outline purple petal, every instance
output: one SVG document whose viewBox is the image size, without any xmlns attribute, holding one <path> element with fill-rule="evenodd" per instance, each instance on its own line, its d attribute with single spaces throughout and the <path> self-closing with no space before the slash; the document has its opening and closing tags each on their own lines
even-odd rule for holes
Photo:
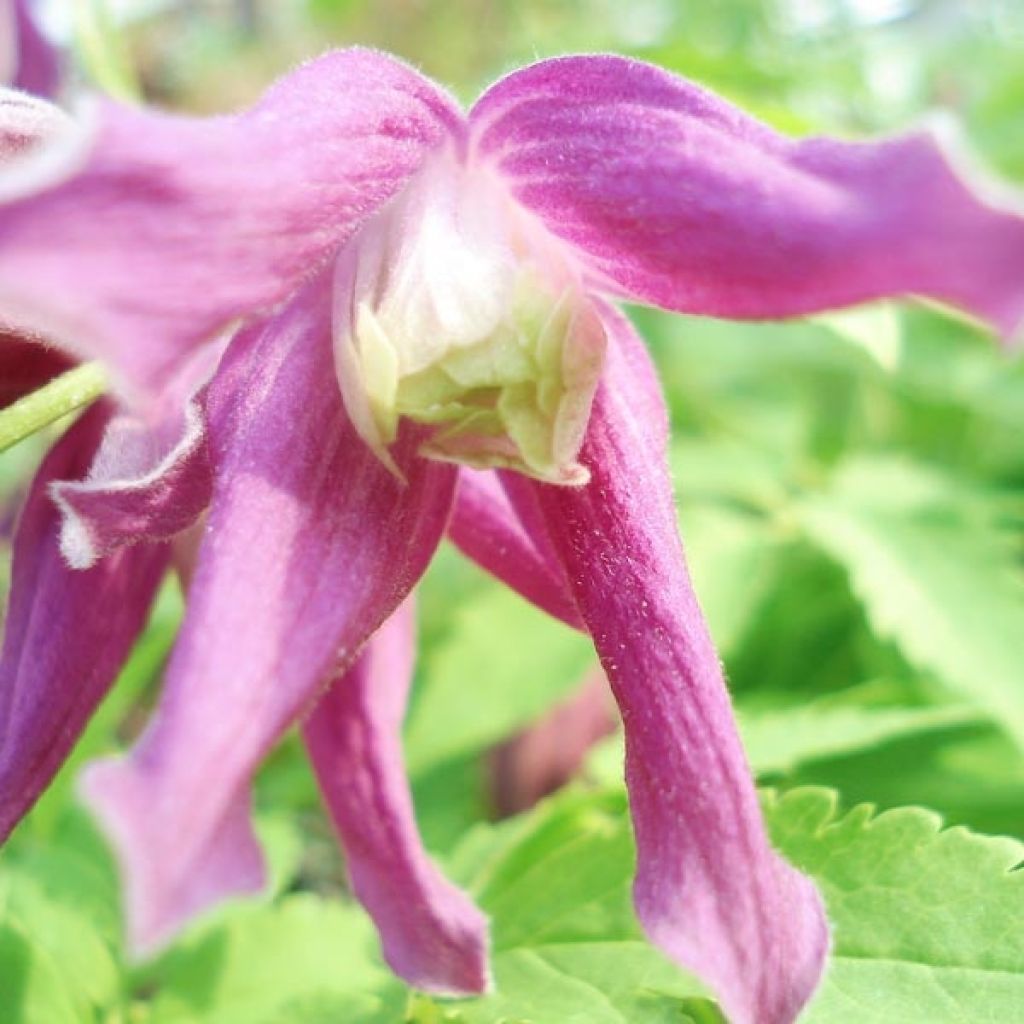
<svg viewBox="0 0 1024 1024">
<path fill-rule="evenodd" d="M 391 474 L 356 436 L 343 410 L 332 367 L 329 295 L 322 276 L 272 319 L 243 330 L 231 345 L 209 391 L 210 448 L 216 483 L 180 638 L 170 662 L 162 700 L 143 738 L 128 756 L 93 765 L 83 780 L 84 793 L 112 839 L 125 879 L 128 942 L 136 955 L 154 951 L 193 915 L 229 894 L 255 891 L 263 885 L 263 862 L 249 823 L 249 780 L 262 757 L 314 699 L 319 689 L 352 662 L 365 641 L 404 598 L 423 571 L 442 534 L 452 499 L 455 470 L 414 457 L 421 438 L 406 431 L 391 452 L 406 476 L 404 484 Z"/>
<path fill-rule="evenodd" d="M 460 470 L 456 498 L 447 534 L 462 553 L 538 607 L 574 628 L 582 628 L 581 621 L 565 582 L 561 568 L 543 529 L 529 533 L 511 505 L 498 479 L 492 471 L 481 471 L 464 468 Z"/>
<path fill-rule="evenodd" d="M 552 232 L 575 245 L 593 271 L 597 286 L 674 310 L 739 318 L 791 316 L 889 295 L 917 294 L 961 307 L 1012 335 L 1024 317 L 1024 205 L 1000 210 L 959 178 L 932 135 L 921 133 L 875 142 L 848 143 L 816 138 L 795 141 L 783 137 L 704 90 L 653 66 L 612 55 L 547 60 L 506 77 L 485 94 L 471 113 L 477 150 L 499 168 L 517 199 L 540 216 Z"/>
<path fill-rule="evenodd" d="M 34 0 L 13 0 L 15 32 L 15 76 L 12 84 L 17 88 L 39 96 L 49 97 L 56 95 L 60 82 L 60 61 L 55 47 L 43 36 L 34 19 L 33 9 L 35 5 Z"/>
<path fill-rule="evenodd" d="M 151 412 L 153 423 L 131 414 L 122 414 L 110 423 L 86 478 L 81 481 L 63 481 L 52 484 L 51 493 L 63 515 L 61 547 L 67 562 L 75 569 L 89 568 L 99 559 L 131 543 L 168 539 L 191 526 L 210 502 L 212 481 L 204 416 L 196 385 L 205 382 L 217 352 L 207 348 L 168 386 Z"/>
<path fill-rule="evenodd" d="M 653 442 L 663 431 L 664 411 L 648 370 L 634 372 L 646 357 L 642 344 L 621 316 L 606 319 L 610 338 L 608 373 L 601 387 L 581 461 L 591 469 L 591 483 L 577 490 L 510 480 L 510 487 L 533 489 L 621 709 L 626 736 L 626 774 L 639 854 L 634 894 L 640 921 L 653 942 L 711 984 L 733 1024 L 790 1024 L 816 987 L 828 948 L 828 930 L 814 885 L 774 853 L 768 845 L 752 779 L 737 735 L 721 669 L 691 586 L 679 539 L 663 445 Z"/>
<path fill-rule="evenodd" d="M 487 922 L 466 894 L 446 880 L 426 854 L 417 830 L 412 801 L 402 761 L 401 730 L 415 658 L 415 613 L 411 598 L 377 632 L 354 667 L 337 680 L 318 704 L 304 727 L 304 736 L 320 787 L 342 843 L 354 893 L 376 922 L 386 961 L 399 976 L 418 989 L 442 995 L 471 995 L 489 989 Z"/>
<path fill-rule="evenodd" d="M 197 120 L 99 102 L 95 140 L 84 168 L 45 193 L 0 207 L 0 307 L 13 325 L 36 330 L 88 358 L 104 358 L 127 388 L 153 389 L 182 355 L 241 317 L 271 308 L 290 295 L 383 203 L 415 173 L 427 153 L 459 129 L 458 114 L 447 96 L 409 67 L 376 52 L 355 49 L 328 54 L 283 78 L 251 109 L 239 115 Z"/>
<path fill-rule="evenodd" d="M 58 548 L 60 517 L 47 492 L 53 479 L 84 472 L 99 441 L 108 412 L 97 405 L 69 429 L 46 458 L 32 486 L 21 514 L 15 538 L 11 585 L 0 663 L 0 842 L 6 837 L 51 781 L 119 671 L 145 621 L 150 603 L 168 561 L 166 546 L 141 546 L 111 557 L 85 573 L 69 570 Z"/>
<path fill-rule="evenodd" d="M 41 387 L 58 374 L 70 367 L 66 357 L 39 344 L 0 330 L 0 409 L 5 408 L 25 395 Z"/>
</svg>

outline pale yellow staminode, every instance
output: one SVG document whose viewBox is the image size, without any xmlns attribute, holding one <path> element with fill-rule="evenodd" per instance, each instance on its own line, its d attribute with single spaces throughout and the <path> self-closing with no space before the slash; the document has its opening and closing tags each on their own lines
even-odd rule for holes
<svg viewBox="0 0 1024 1024">
<path fill-rule="evenodd" d="M 356 429 L 386 463 L 402 417 L 433 428 L 421 451 L 424 455 L 477 467 L 511 467 L 547 482 L 585 484 L 589 473 L 577 460 L 604 357 L 605 332 L 582 289 L 570 258 L 518 209 L 486 172 L 465 170 L 450 153 L 437 157 L 392 205 L 367 228 L 340 260 L 336 284 L 336 360 L 343 397 Z"/>
</svg>

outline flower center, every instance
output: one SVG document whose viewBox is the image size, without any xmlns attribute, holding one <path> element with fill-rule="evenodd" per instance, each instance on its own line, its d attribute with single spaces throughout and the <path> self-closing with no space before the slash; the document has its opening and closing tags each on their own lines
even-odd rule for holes
<svg viewBox="0 0 1024 1024">
<path fill-rule="evenodd" d="M 335 291 L 336 362 L 345 405 L 359 433 L 385 461 L 402 416 L 432 428 L 421 451 L 426 456 L 475 466 L 513 468 L 550 483 L 583 484 L 589 475 L 577 460 L 604 357 L 605 332 L 586 295 L 570 255 L 521 212 L 486 171 L 465 169 L 449 153 L 436 157 L 386 210 L 376 217 L 339 258 Z"/>
</svg>

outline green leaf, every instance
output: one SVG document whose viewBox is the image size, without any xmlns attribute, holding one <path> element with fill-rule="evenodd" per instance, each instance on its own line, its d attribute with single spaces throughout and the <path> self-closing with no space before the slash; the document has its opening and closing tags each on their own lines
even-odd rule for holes
<svg viewBox="0 0 1024 1024">
<path fill-rule="evenodd" d="M 0 874 L 0 994 L 11 1024 L 61 1024 L 65 1021 L 93 1021 L 95 1011 L 110 1009 L 119 998 L 121 978 L 107 930 L 97 930 L 94 913 L 97 882 L 86 859 L 71 851 L 39 850 L 40 857 L 20 866 L 7 856 Z"/>
<path fill-rule="evenodd" d="M 751 764 L 759 774 L 788 772 L 803 763 L 847 753 L 868 750 L 900 737 L 925 733 L 976 723 L 979 717 L 972 709 L 956 705 L 928 707 L 872 707 L 861 702 L 871 687 L 856 687 L 843 694 L 842 700 L 829 696 L 790 708 L 767 710 L 741 710 L 739 716 L 740 729 Z"/>
<path fill-rule="evenodd" d="M 370 1023 L 395 996 L 395 984 L 375 953 L 371 925 L 360 909 L 335 898 L 329 900 L 308 894 L 291 896 L 274 905 L 242 904 L 192 935 L 139 977 L 142 984 L 158 989 L 152 1004 L 151 1024 L 181 1024 L 200 1020 L 205 1024 L 287 1024 L 326 1019 Z"/>
<path fill-rule="evenodd" d="M 559 942 L 595 941 L 611 938 L 635 938 L 639 936 L 631 905 L 628 880 L 632 873 L 634 856 L 631 834 L 626 826 L 624 793 L 613 791 L 605 795 L 566 796 L 521 823 L 514 822 L 507 834 L 515 840 L 497 847 L 475 872 L 470 885 L 493 918 L 492 939 L 495 951 Z"/>
<path fill-rule="evenodd" d="M 910 661 L 933 673 L 951 689 L 985 710 L 1024 746 L 1024 691 L 1020 676 L 1020 641 L 1024 634 L 1024 585 L 1008 538 L 997 528 L 998 511 L 911 463 L 862 458 L 844 467 L 827 493 L 806 500 L 799 509 L 802 521 L 809 534 L 848 571 L 851 584 L 879 635 L 895 642 Z"/>
<path fill-rule="evenodd" d="M 801 1021 L 813 1024 L 961 1024 L 965 1022 L 1018 1020 L 1024 999 L 1024 873 L 1014 870 L 1024 860 L 1024 845 L 1014 840 L 983 837 L 960 827 L 943 830 L 937 815 L 919 808 L 893 810 L 874 816 L 870 805 L 860 805 L 843 817 L 836 817 L 836 794 L 825 790 L 803 789 L 766 799 L 766 811 L 773 838 L 785 855 L 816 879 L 823 892 L 834 927 L 834 957 L 821 991 Z"/>
<path fill-rule="evenodd" d="M 693 998 L 699 987 L 643 941 L 559 944 L 512 950 L 495 956 L 496 995 L 459 1006 L 440 1020 L 463 1024 L 493 1024 L 497 1021 L 521 1024 L 691 1024 L 706 1021 L 722 1022 L 721 1016 L 705 1001 Z"/>
<path fill-rule="evenodd" d="M 897 739 L 977 724 L 981 717 L 972 708 L 955 705 L 924 706 L 872 705 L 893 693 L 896 688 L 879 684 L 867 684 L 788 707 L 764 708 L 742 701 L 737 708 L 737 717 L 745 749 L 752 768 L 759 775 L 773 775 L 791 772 L 802 764 L 868 751 Z M 587 759 L 588 777 L 609 785 L 619 783 L 623 774 L 623 749 L 621 736 L 615 736 L 595 747 Z"/>
<path fill-rule="evenodd" d="M 4 1011 L 10 1024 L 87 1024 L 88 1017 L 77 1009 L 73 993 L 52 957 L 32 939 L 21 922 L 14 920 L 4 920 L 0 925 L 0 996 L 3 1000 Z"/>
<path fill-rule="evenodd" d="M 1005 734 L 988 725 L 947 731 L 937 730 L 900 736 L 879 747 L 802 765 L 789 780 L 791 785 L 817 785 L 838 789 L 849 803 L 865 801 L 891 808 L 919 802 L 937 811 L 951 824 L 964 824 L 984 832 L 1024 836 L 1024 756 Z"/>
<path fill-rule="evenodd" d="M 406 729 L 406 754 L 410 773 L 416 775 L 447 760 L 479 752 L 534 719 L 576 686 L 595 657 L 589 640 L 552 619 L 496 583 L 483 591 L 474 601 L 456 610 L 453 627 L 445 639 L 425 654 L 419 688 Z"/>
<path fill-rule="evenodd" d="M 806 788 L 763 797 L 767 824 L 780 851 L 816 879 L 824 895 L 833 929 L 834 955 L 820 993 L 801 1019 L 802 1024 L 961 1024 L 965 1021 L 1011 1021 L 1024 1003 L 1024 872 L 1012 870 L 1024 859 L 1024 845 L 1012 840 L 985 837 L 961 828 L 942 830 L 937 815 L 916 807 L 876 813 L 866 804 L 839 816 L 834 791 Z M 569 1022 L 609 1024 L 720 1020 L 698 984 L 643 941 L 628 901 L 634 854 L 623 791 L 565 792 L 524 817 L 473 831 L 457 852 L 452 865 L 493 918 L 497 994 L 459 1003 L 418 998 L 411 1018 L 419 1024 L 565 1024 Z"/>
<path fill-rule="evenodd" d="M 787 566 L 785 547 L 764 520 L 720 502 L 698 500 L 684 502 L 680 508 L 680 519 L 694 585 L 720 654 L 727 660 L 738 650 L 756 625 Z"/>
<path fill-rule="evenodd" d="M 682 1024 L 721 1020 L 710 1009 L 699 984 L 674 966 L 643 940 L 632 909 L 630 892 L 634 855 L 624 793 L 615 790 L 604 793 L 566 792 L 531 813 L 496 826 L 478 826 L 455 852 L 450 870 L 468 886 L 491 918 L 496 994 L 479 999 L 446 1004 L 420 999 L 412 1019 L 418 1023 L 493 1024 L 497 1021 L 536 1024 L 622 1024 L 633 1021 Z"/>
</svg>

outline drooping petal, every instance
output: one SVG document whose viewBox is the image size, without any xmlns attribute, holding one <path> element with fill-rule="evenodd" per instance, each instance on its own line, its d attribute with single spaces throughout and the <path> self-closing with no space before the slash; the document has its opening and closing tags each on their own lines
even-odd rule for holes
<svg viewBox="0 0 1024 1024">
<path fill-rule="evenodd" d="M 818 983 L 828 945 L 828 931 L 815 886 L 773 852 L 767 841 L 753 783 L 736 731 L 722 672 L 690 583 L 678 534 L 663 446 L 650 443 L 661 432 L 664 412 L 647 375 L 633 372 L 645 357 L 643 346 L 620 316 L 606 321 L 611 338 L 608 373 L 599 392 L 582 458 L 593 474 L 591 484 L 581 489 L 555 488 L 510 478 L 510 488 L 533 490 L 622 711 L 627 747 L 626 775 L 638 849 L 635 900 L 640 921 L 652 941 L 712 985 L 732 1024 L 791 1024 Z"/>
<path fill-rule="evenodd" d="M 215 365 L 218 349 L 208 346 L 197 353 L 158 398 L 146 419 L 128 412 L 118 416 L 109 425 L 85 480 L 56 482 L 50 487 L 52 495 L 62 513 L 61 550 L 72 568 L 83 569 L 124 546 L 144 541 L 167 540 L 191 526 L 210 502 L 212 477 L 202 397 L 198 392 Z"/>
<path fill-rule="evenodd" d="M 451 520 L 448 526 L 448 536 L 462 553 L 538 607 L 574 628 L 582 628 L 581 621 L 563 577 L 562 569 L 543 529 L 529 533 L 511 505 L 494 472 L 461 468 Z"/>
<path fill-rule="evenodd" d="M 46 458 L 34 482 L 21 513 L 14 542 L 12 577 L 0 662 L 0 841 L 4 840 L 50 782 L 119 671 L 145 621 L 150 603 L 168 561 L 166 546 L 140 546 L 108 558 L 86 573 L 69 570 L 59 551 L 60 515 L 48 496 L 48 486 L 53 479 L 84 472 L 98 444 L 108 412 L 97 405 L 69 429 Z"/>
<path fill-rule="evenodd" d="M 125 879 L 128 942 L 136 955 L 154 951 L 193 915 L 229 894 L 256 891 L 263 883 L 263 861 L 249 822 L 249 781 L 260 759 L 313 700 L 319 688 L 350 664 L 365 641 L 404 598 L 424 569 L 443 531 L 452 499 L 454 469 L 413 457 L 421 438 L 405 432 L 391 452 L 406 478 L 398 481 L 355 435 L 343 409 L 332 372 L 329 295 L 321 277 L 272 319 L 243 330 L 233 341 L 208 391 L 210 449 L 214 467 L 213 497 L 180 637 L 169 666 L 163 697 L 146 732 L 129 756 L 94 764 L 83 780 L 84 793 L 113 842 Z"/>
<path fill-rule="evenodd" d="M 13 0 L 14 16 L 14 60 L 15 72 L 12 84 L 17 88 L 39 96 L 50 97 L 57 93 L 61 76 L 60 60 L 56 49 L 42 34 L 35 20 L 34 14 L 35 0 Z"/>
<path fill-rule="evenodd" d="M 37 389 L 69 367 L 68 359 L 54 350 L 15 335 L 0 331 L 0 409 L 5 408 L 25 395 Z"/>
<path fill-rule="evenodd" d="M 636 299 L 680 311 L 743 318 L 791 316 L 889 295 L 916 294 L 958 306 L 1011 335 L 1024 320 L 1024 202 L 998 206 L 959 177 L 933 135 L 923 132 L 876 142 L 847 143 L 821 138 L 789 140 L 706 91 L 654 66 L 615 56 L 583 56 L 544 61 L 504 78 L 483 96 L 471 114 L 476 151 L 499 168 L 514 196 L 538 215 L 553 233 L 573 244 L 591 266 L 597 285 Z"/>
<path fill-rule="evenodd" d="M 304 725 L 304 737 L 323 795 L 343 846 L 353 891 L 371 915 L 379 931 L 386 961 L 399 976 L 418 989 L 442 995 L 465 995 L 483 992 L 489 987 L 487 921 L 465 893 L 447 881 L 426 854 L 417 830 L 411 795 L 402 763 L 401 730 L 415 659 L 415 612 L 411 598 L 376 633 L 353 668 L 334 682 Z"/>
<path fill-rule="evenodd" d="M 255 106 L 239 115 L 197 119 L 145 111 L 100 101 L 93 143 L 85 166 L 61 184 L 41 194 L 0 207 L 0 309 L 12 325 L 37 330 L 78 354 L 106 360 L 124 387 L 151 390 L 182 355 L 235 320 L 271 308 L 293 293 L 368 217 L 415 173 L 426 154 L 460 127 L 452 101 L 411 68 L 379 53 L 355 49 L 331 53 L 283 77 Z"/>
</svg>

